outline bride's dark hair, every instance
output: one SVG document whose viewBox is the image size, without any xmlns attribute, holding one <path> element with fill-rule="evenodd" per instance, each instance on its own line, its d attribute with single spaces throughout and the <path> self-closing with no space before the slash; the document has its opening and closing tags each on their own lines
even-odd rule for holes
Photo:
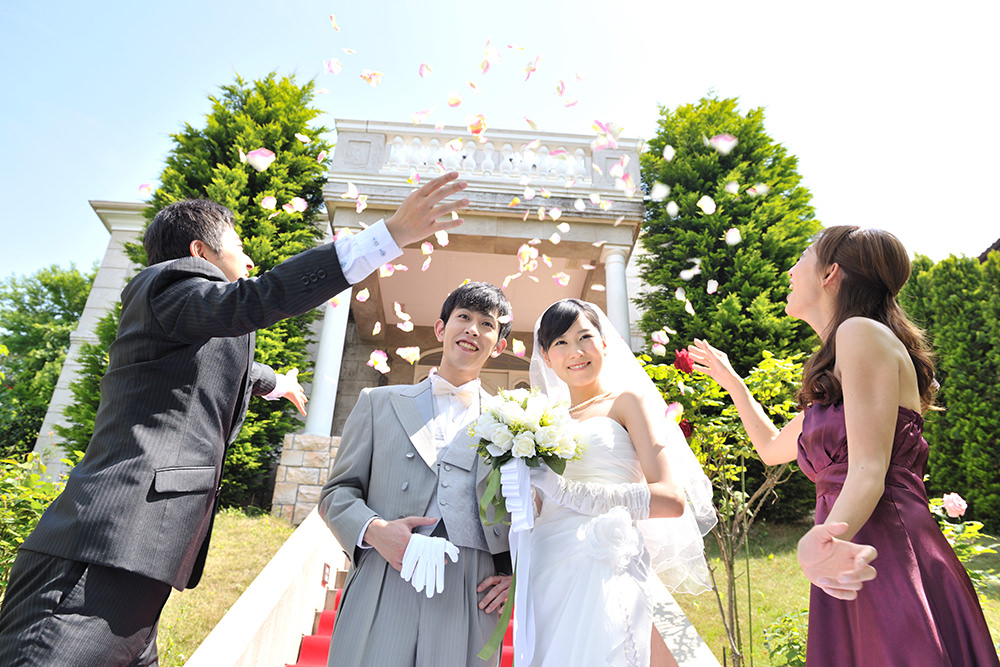
<svg viewBox="0 0 1000 667">
<path fill-rule="evenodd" d="M 911 264 L 905 248 L 895 236 L 883 230 L 860 228 L 856 226 L 835 226 L 823 230 L 812 245 L 821 271 L 836 263 L 840 267 L 841 278 L 835 299 L 833 316 L 820 348 L 809 360 L 804 368 L 802 385 L 798 395 L 799 406 L 804 408 L 813 403 L 828 405 L 842 401 L 842 386 L 834 371 L 836 356 L 836 332 L 841 323 L 851 317 L 859 316 L 869 318 L 886 325 L 904 345 L 914 365 L 923 409 L 931 408 L 936 390 L 932 354 L 921 330 L 910 321 L 897 302 L 896 296 L 910 276 Z"/>
<path fill-rule="evenodd" d="M 547 351 L 555 340 L 564 334 L 573 324 L 581 314 L 585 315 L 603 337 L 603 332 L 597 311 L 588 303 L 575 299 L 570 298 L 558 301 L 550 305 L 543 314 L 538 327 L 537 342 L 542 350 Z"/>
</svg>

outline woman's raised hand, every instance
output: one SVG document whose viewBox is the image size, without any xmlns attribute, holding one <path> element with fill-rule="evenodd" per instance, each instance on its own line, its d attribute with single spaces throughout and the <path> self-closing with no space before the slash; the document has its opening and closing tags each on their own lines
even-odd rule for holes
<svg viewBox="0 0 1000 667">
<path fill-rule="evenodd" d="M 687 348 L 691 359 L 694 364 L 694 370 L 706 374 L 714 380 L 724 389 L 732 394 L 736 385 L 742 381 L 729 362 L 727 354 L 713 347 L 705 341 L 700 339 L 695 339 L 694 343 Z"/>
</svg>

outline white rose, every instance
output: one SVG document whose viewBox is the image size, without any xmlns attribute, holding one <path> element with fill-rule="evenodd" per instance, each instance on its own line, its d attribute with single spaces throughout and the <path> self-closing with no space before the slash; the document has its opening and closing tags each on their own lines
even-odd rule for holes
<svg viewBox="0 0 1000 667">
<path fill-rule="evenodd" d="M 560 434 L 558 429 L 553 426 L 540 427 L 535 433 L 535 439 L 540 447 L 554 448 L 558 442 Z"/>
<path fill-rule="evenodd" d="M 474 426 L 474 433 L 477 438 L 488 440 L 492 440 L 492 436 L 493 432 L 498 425 L 492 414 L 487 412 L 481 415 Z"/>
<path fill-rule="evenodd" d="M 524 402 L 530 395 L 530 391 L 524 388 L 520 388 L 505 392 L 506 397 L 510 400 L 520 403 Z"/>
<path fill-rule="evenodd" d="M 518 404 L 511 402 L 505 402 L 501 408 L 501 417 L 507 425 L 524 424 L 526 421 L 526 415 L 524 410 Z"/>
<path fill-rule="evenodd" d="M 510 450 L 514 442 L 514 437 L 510 430 L 505 426 L 498 424 L 494 429 L 492 435 L 492 443 L 486 447 L 491 456 L 497 457 Z"/>
<path fill-rule="evenodd" d="M 612 562 L 619 571 L 623 570 L 633 558 L 640 553 L 641 545 L 639 535 L 627 511 L 621 507 L 615 507 L 608 512 L 592 519 L 578 529 L 578 537 L 586 546 L 588 552 L 594 559 Z"/>
<path fill-rule="evenodd" d="M 537 430 L 541 420 L 546 411 L 548 404 L 547 398 L 539 394 L 534 394 L 529 397 L 527 401 L 527 406 L 525 410 L 529 428 L 533 430 Z"/>
<path fill-rule="evenodd" d="M 577 454 L 578 444 L 575 438 L 571 437 L 564 437 L 558 441 L 556 448 L 556 453 L 560 458 L 569 459 L 573 458 Z"/>
<path fill-rule="evenodd" d="M 514 456 L 522 458 L 530 457 L 535 454 L 535 442 L 534 438 L 530 432 L 524 431 L 514 438 L 512 452 Z"/>
</svg>

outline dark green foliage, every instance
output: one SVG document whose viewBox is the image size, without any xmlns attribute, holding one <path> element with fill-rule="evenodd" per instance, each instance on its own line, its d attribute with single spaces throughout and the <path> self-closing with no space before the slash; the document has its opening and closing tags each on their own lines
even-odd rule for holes
<svg viewBox="0 0 1000 667">
<path fill-rule="evenodd" d="M 69 346 L 70 335 L 76 328 L 95 276 L 95 271 L 83 274 L 73 266 L 66 270 L 54 265 L 23 278 L 11 277 L 0 282 L 0 338 L 9 350 L 1 362 L 3 381 L 0 385 L 0 458 L 21 456 L 31 450 L 37 438 Z"/>
<path fill-rule="evenodd" d="M 936 375 L 941 387 L 936 401 L 943 410 L 926 414 L 925 433 L 930 446 L 928 491 L 932 496 L 956 491 L 969 501 L 968 518 L 981 521 L 994 530 L 998 527 L 997 518 L 1000 514 L 1000 477 L 996 474 L 1000 437 L 1000 334 L 1000 253 L 992 252 L 983 264 L 974 258 L 950 257 L 934 265 L 924 256 L 915 259 L 913 275 L 901 295 L 901 302 L 917 323 L 926 328 L 937 355 Z"/>
<path fill-rule="evenodd" d="M 320 138 L 328 128 L 307 125 L 321 113 L 310 105 L 314 92 L 314 82 L 297 85 L 293 76 L 279 79 L 274 73 L 249 85 L 238 76 L 233 84 L 221 87 L 219 96 L 211 96 L 212 109 L 201 129 L 186 123 L 182 131 L 172 135 L 174 146 L 166 160 L 160 187 L 152 196 L 148 219 L 168 204 L 187 198 L 209 198 L 232 209 L 247 254 L 257 263 L 257 274 L 312 246 L 322 235 L 322 228 L 317 222 L 321 211 L 325 166 L 316 158 L 332 146 Z M 270 468 L 280 448 L 284 434 L 301 426 L 289 401 L 252 400 L 241 434 L 228 453 L 221 504 L 267 506 L 270 501 Z M 310 314 L 281 322 L 258 333 L 255 358 L 281 372 L 305 366 L 308 327 L 313 318 Z M 262 173 L 241 161 L 240 154 L 264 147 L 276 153 L 276 160 Z M 304 213 L 283 211 L 281 205 L 299 196 L 309 204 Z M 143 247 L 132 243 L 127 250 L 134 262 L 145 264 Z M 276 197 L 279 207 L 268 211 L 259 204 L 268 195 Z M 77 395 L 77 401 L 87 401 L 83 392 L 96 393 L 92 379 Z M 302 143 L 295 134 L 309 136 L 311 143 Z M 85 419 L 94 416 L 82 407 L 80 418 Z M 310 375 L 302 373 L 299 380 L 307 381 Z"/>
<path fill-rule="evenodd" d="M 645 310 L 640 327 L 648 333 L 667 325 L 678 332 L 671 341 L 678 349 L 687 346 L 697 336 L 728 352 L 736 371 L 745 375 L 766 348 L 778 357 L 811 350 L 815 342 L 807 326 L 784 315 L 784 300 L 788 286 L 787 272 L 821 225 L 815 219 L 808 189 L 801 185 L 796 159 L 764 132 L 764 110 L 756 109 L 741 115 L 735 99 L 704 98 L 694 105 L 684 105 L 672 111 L 661 107 L 658 133 L 641 158 L 643 184 L 648 193 L 657 181 L 670 186 L 670 195 L 661 202 L 648 200 L 642 243 L 648 254 L 643 258 L 641 274 L 649 290 L 636 300 Z M 706 140 L 722 133 L 732 134 L 740 143 L 725 157 L 706 144 Z M 691 258 L 701 258 L 701 273 L 688 282 L 678 277 L 682 270 L 692 268 Z M 696 204 L 704 194 L 716 201 L 718 211 L 706 216 Z M 674 297 L 676 288 L 683 287 L 696 315 L 686 314 L 684 302 Z M 743 241 L 732 247 L 723 239 L 730 228 L 738 228 Z M 708 279 L 718 280 L 718 292 L 712 296 L 705 291 Z M 676 202 L 680 212 L 672 220 L 665 209 L 670 201 Z M 675 149 L 675 156 L 668 162 L 661 153 L 667 144 Z M 736 195 L 725 192 L 729 181 L 740 184 Z M 767 185 L 768 193 L 753 195 L 747 189 Z"/>
</svg>

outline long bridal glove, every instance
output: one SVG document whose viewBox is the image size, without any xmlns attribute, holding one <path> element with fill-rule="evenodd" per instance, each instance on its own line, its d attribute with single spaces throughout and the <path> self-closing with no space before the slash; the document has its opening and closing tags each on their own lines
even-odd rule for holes
<svg viewBox="0 0 1000 667">
<path fill-rule="evenodd" d="M 427 598 L 431 598 L 434 594 L 443 592 L 444 582 L 445 554 L 449 556 L 453 562 L 457 562 L 459 555 L 458 547 L 443 538 L 426 536 L 415 532 L 410 537 L 402 562 L 401 577 L 412 585 L 417 592 L 424 591 Z"/>
<path fill-rule="evenodd" d="M 586 515 L 596 516 L 607 512 L 615 507 L 624 507 L 634 521 L 649 518 L 650 500 L 650 493 L 648 485 L 644 483 L 605 484 L 596 482 L 579 482 L 567 479 L 544 466 L 530 469 L 531 482 L 548 500 Z"/>
</svg>

